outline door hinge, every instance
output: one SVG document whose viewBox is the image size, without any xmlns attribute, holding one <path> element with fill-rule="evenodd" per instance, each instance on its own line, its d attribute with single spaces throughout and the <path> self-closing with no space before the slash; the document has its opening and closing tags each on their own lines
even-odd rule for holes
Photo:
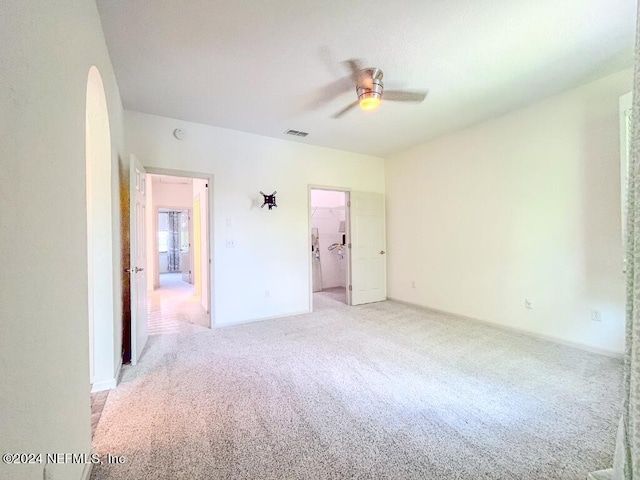
<svg viewBox="0 0 640 480">
<path fill-rule="evenodd" d="M 351 249 L 352 248 L 352 244 L 350 243 L 348 243 L 348 248 Z"/>
<path fill-rule="evenodd" d="M 205 186 L 205 188 L 208 188 L 208 183 L 206 183 Z"/>
<path fill-rule="evenodd" d="M 351 207 L 351 203 L 349 200 L 347 203 L 347 207 Z"/>
<path fill-rule="evenodd" d="M 352 291 L 352 285 L 349 285 L 348 288 L 349 291 Z"/>
</svg>

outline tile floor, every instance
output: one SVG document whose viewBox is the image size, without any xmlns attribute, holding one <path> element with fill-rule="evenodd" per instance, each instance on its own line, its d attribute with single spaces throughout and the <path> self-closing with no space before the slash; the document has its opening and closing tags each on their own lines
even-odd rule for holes
<svg viewBox="0 0 640 480">
<path fill-rule="evenodd" d="M 107 391 L 98 392 L 90 394 L 91 402 L 91 418 L 92 438 L 93 438 L 105 404 L 109 393 L 108 389 Z"/>
<path fill-rule="evenodd" d="M 153 335 L 177 333 L 181 331 L 186 327 L 191 328 L 210 328 L 209 316 L 205 311 L 200 302 L 200 297 L 194 294 L 194 285 L 183 282 L 181 278 L 181 273 L 160 274 L 160 287 L 153 292 L 148 293 L 148 335 Z"/>
</svg>

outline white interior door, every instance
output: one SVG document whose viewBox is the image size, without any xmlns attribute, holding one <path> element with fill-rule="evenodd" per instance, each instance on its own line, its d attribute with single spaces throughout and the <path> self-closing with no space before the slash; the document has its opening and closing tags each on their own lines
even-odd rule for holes
<svg viewBox="0 0 640 480">
<path fill-rule="evenodd" d="M 351 304 L 356 305 L 382 301 L 386 300 L 385 213 L 384 198 L 382 194 L 358 192 L 350 192 L 350 210 L 351 228 L 350 232 L 351 252 Z"/>
<path fill-rule="evenodd" d="M 137 364 L 146 343 L 148 335 L 147 322 L 147 301 L 146 266 L 146 172 L 136 157 L 131 154 L 130 163 L 130 264 L 131 318 L 131 365 Z"/>
</svg>

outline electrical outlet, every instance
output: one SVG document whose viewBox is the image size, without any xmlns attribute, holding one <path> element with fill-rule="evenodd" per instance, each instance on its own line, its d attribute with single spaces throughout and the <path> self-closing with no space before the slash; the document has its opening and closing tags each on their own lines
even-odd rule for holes
<svg viewBox="0 0 640 480">
<path fill-rule="evenodd" d="M 601 322 L 602 320 L 602 316 L 601 311 L 593 309 L 591 311 L 591 320 L 597 322 Z"/>
<path fill-rule="evenodd" d="M 411 288 L 415 289 L 416 288 L 416 284 L 415 280 L 412 280 L 411 283 Z"/>
<path fill-rule="evenodd" d="M 532 309 L 534 308 L 532 299 L 526 298 L 524 300 L 524 307 L 527 309 Z"/>
<path fill-rule="evenodd" d="M 235 241 L 232 239 L 227 239 L 226 242 L 226 247 L 229 248 L 235 248 Z"/>
</svg>

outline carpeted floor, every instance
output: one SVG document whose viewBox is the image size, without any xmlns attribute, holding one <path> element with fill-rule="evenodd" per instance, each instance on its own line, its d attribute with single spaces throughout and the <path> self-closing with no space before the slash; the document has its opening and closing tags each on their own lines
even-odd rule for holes
<svg viewBox="0 0 640 480">
<path fill-rule="evenodd" d="M 233 327 L 153 336 L 138 366 L 125 368 L 121 384 L 110 393 L 94 439 L 95 451 L 126 456 L 125 464 L 94 466 L 92 479 L 517 479 L 584 480 L 588 472 L 611 465 L 621 393 L 621 362 L 477 323 L 389 302 L 353 307 L 316 295 L 315 313 Z"/>
</svg>

